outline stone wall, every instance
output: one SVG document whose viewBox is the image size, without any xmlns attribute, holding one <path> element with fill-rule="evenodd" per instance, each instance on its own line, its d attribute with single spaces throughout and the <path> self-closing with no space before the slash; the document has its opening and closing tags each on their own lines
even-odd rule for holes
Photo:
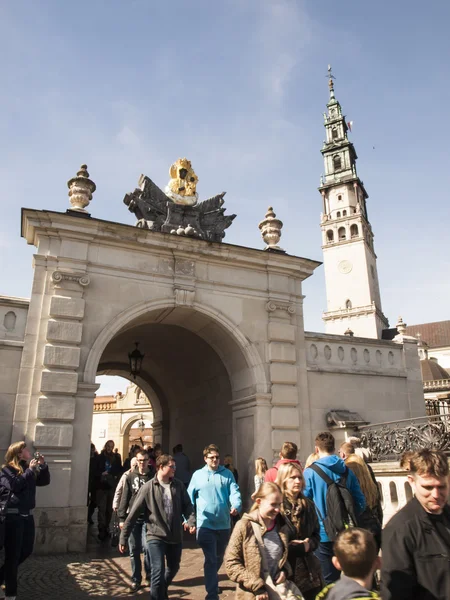
<svg viewBox="0 0 450 600">
<path fill-rule="evenodd" d="M 325 418 L 328 411 L 335 409 L 346 409 L 358 412 L 365 421 L 376 423 L 425 415 L 419 359 L 415 342 L 409 338 L 403 339 L 403 343 L 387 342 L 379 340 L 305 332 L 306 358 L 308 377 L 309 399 L 311 407 L 311 427 L 313 435 L 326 427 Z"/>
<path fill-rule="evenodd" d="M 6 450 L 11 443 L 12 425 L 20 367 L 22 356 L 23 344 L 29 301 L 25 299 L 19 298 L 0 296 L 0 455 L 3 459 Z"/>
</svg>

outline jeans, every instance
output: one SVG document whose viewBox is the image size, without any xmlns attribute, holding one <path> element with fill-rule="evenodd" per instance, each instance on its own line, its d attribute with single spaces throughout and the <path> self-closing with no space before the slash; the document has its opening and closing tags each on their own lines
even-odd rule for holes
<svg viewBox="0 0 450 600">
<path fill-rule="evenodd" d="M 182 551 L 182 543 L 171 544 L 159 539 L 151 539 L 147 541 L 147 549 L 151 563 L 151 573 L 150 596 L 151 600 L 165 600 L 167 597 L 167 591 L 168 587 L 179 570 Z"/>
<path fill-rule="evenodd" d="M 35 534 L 35 526 L 33 516 L 7 515 L 5 522 L 5 556 L 4 563 L 0 569 L 0 584 L 5 582 L 5 588 L 6 596 L 17 596 L 17 582 L 18 566 L 26 560 L 31 554 L 33 550 Z"/>
<path fill-rule="evenodd" d="M 203 552 L 205 557 L 204 566 L 205 588 L 207 593 L 206 600 L 217 600 L 218 596 L 218 572 L 222 564 L 225 552 L 230 536 L 230 530 L 214 530 L 204 527 L 200 527 L 197 532 L 197 541 Z"/>
<path fill-rule="evenodd" d="M 334 542 L 320 542 L 318 547 L 314 553 L 319 560 L 321 564 L 322 570 L 322 574 L 324 578 L 327 585 L 336 581 L 340 579 L 341 572 L 333 565 L 331 560 L 334 555 Z"/>
<path fill-rule="evenodd" d="M 128 540 L 131 564 L 132 576 L 132 582 L 141 583 L 142 577 L 141 552 L 144 552 L 144 566 L 147 579 L 149 579 L 151 574 L 149 555 L 148 554 L 146 540 L 146 523 L 142 520 L 138 520 L 135 524 L 131 532 Z"/>
</svg>

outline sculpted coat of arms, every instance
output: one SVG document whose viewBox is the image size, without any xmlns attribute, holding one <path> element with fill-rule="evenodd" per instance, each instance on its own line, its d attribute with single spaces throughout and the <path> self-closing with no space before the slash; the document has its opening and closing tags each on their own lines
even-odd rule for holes
<svg viewBox="0 0 450 600">
<path fill-rule="evenodd" d="M 221 242 L 225 236 L 225 230 L 230 226 L 236 215 L 225 215 L 224 200 L 225 192 L 199 203 L 196 189 L 198 178 L 192 167 L 191 162 L 185 158 L 181 158 L 171 165 L 169 172 L 170 179 L 163 192 L 148 176 L 141 175 L 138 183 L 139 187 L 133 192 L 125 195 L 124 202 L 136 216 L 138 220 L 136 226 L 158 232 L 189 236 L 215 242 Z"/>
</svg>

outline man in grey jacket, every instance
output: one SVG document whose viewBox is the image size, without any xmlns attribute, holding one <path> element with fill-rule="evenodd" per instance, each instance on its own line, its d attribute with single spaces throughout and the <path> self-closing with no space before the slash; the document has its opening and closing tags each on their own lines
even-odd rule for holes
<svg viewBox="0 0 450 600">
<path fill-rule="evenodd" d="M 135 499 L 121 531 L 119 549 L 121 553 L 125 552 L 126 542 L 143 508 L 146 522 L 147 548 L 151 561 L 151 587 L 150 594 L 151 600 L 164 600 L 167 596 L 167 589 L 178 571 L 180 565 L 182 549 L 182 533 L 183 527 L 191 533 L 195 533 L 195 515 L 193 506 L 183 483 L 174 478 L 176 466 L 173 457 L 164 453 L 157 458 L 156 464 L 157 472 L 154 478 L 142 486 Z"/>
</svg>

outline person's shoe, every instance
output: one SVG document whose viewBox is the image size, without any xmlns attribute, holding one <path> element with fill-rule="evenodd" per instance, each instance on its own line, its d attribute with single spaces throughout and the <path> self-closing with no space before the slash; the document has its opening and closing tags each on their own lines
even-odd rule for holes
<svg viewBox="0 0 450 600">
<path fill-rule="evenodd" d="M 141 582 L 132 582 L 131 586 L 130 587 L 131 591 L 134 592 L 138 591 L 141 587 Z"/>
<path fill-rule="evenodd" d="M 218 595 L 222 594 L 222 591 L 220 587 L 217 588 L 217 593 Z"/>
</svg>

